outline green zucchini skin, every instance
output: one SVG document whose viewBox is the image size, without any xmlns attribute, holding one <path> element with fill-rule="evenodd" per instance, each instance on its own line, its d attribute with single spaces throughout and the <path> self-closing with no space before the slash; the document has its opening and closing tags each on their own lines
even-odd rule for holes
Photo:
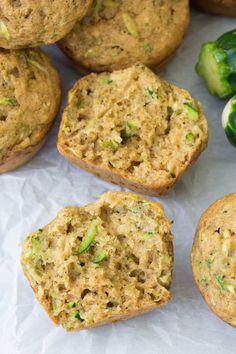
<svg viewBox="0 0 236 354">
<path fill-rule="evenodd" d="M 208 42 L 203 44 L 200 53 L 198 62 L 196 66 L 196 71 L 205 81 L 209 91 L 211 94 L 219 97 L 225 99 L 233 96 L 236 92 L 236 29 L 233 30 L 222 35 L 217 40 Z"/>
<path fill-rule="evenodd" d="M 227 104 L 223 112 L 222 117 L 223 128 L 224 128 L 226 135 L 230 143 L 235 147 L 236 147 L 236 96 L 234 96 Z"/>
</svg>

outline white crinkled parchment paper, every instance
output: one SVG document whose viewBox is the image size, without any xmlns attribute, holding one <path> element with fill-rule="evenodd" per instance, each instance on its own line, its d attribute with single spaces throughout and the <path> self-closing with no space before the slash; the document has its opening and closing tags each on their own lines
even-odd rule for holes
<svg viewBox="0 0 236 354">
<path fill-rule="evenodd" d="M 173 288 L 173 300 L 169 305 L 151 313 L 123 322 L 77 333 L 67 333 L 61 328 L 55 328 L 44 311 L 34 298 L 32 290 L 23 275 L 20 264 L 20 245 L 25 235 L 49 222 L 61 208 L 67 205 L 84 205 L 95 200 L 101 194 L 109 189 L 120 190 L 118 186 L 112 185 L 74 167 L 58 154 L 55 145 L 60 116 L 45 146 L 39 154 L 26 165 L 13 172 L 0 176 L 0 354 L 73 354 L 77 353 L 90 354 L 190 354 L 229 354 L 236 353 L 236 330 L 224 323 L 213 314 L 202 299 L 192 279 L 189 255 L 197 222 L 201 214 L 209 204 L 222 195 L 236 191 L 236 150 L 229 144 L 221 127 L 220 117 L 224 102 L 209 95 L 202 81 L 193 71 L 202 42 L 215 38 L 226 31 L 236 27 L 235 19 L 208 16 L 193 11 L 190 29 L 184 42 L 177 55 L 161 76 L 190 91 L 197 100 L 201 101 L 209 121 L 210 136 L 209 147 L 177 186 L 167 197 L 159 198 L 164 205 L 169 218 L 174 220 L 173 230 L 175 237 L 175 270 Z M 55 45 L 45 49 L 52 58 L 61 75 L 65 102 L 65 93 L 79 77 L 70 62 L 60 52 Z"/>
</svg>

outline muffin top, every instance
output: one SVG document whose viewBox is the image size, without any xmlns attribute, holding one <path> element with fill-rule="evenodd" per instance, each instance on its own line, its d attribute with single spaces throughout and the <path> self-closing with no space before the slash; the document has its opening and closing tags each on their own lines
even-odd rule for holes
<svg viewBox="0 0 236 354">
<path fill-rule="evenodd" d="M 236 0 L 191 0 L 191 4 L 197 8 L 208 13 L 219 15 L 222 15 L 234 17 L 236 16 Z"/>
<path fill-rule="evenodd" d="M 236 194 L 231 194 L 217 201 L 210 206 L 201 218 L 198 226 L 192 251 L 192 262 L 193 274 L 197 284 L 203 296 L 210 307 L 218 316 L 231 325 L 236 326 Z"/>
<path fill-rule="evenodd" d="M 13 49 L 38 46 L 44 44 L 54 43 L 66 35 L 72 28 L 77 20 L 81 19 L 86 14 L 92 3 L 92 0 L 67 0 L 63 1 L 59 0 L 16 0 L 12 1 L 6 0 L 1 0 L 0 7 L 0 47 L 9 49 Z"/>
<path fill-rule="evenodd" d="M 149 69 L 141 64 L 137 64 L 129 68 L 111 73 L 91 74 L 78 81 L 69 93 L 68 104 L 64 112 L 58 138 L 58 147 L 62 154 L 69 155 L 85 163 L 89 166 L 98 166 L 104 171 L 119 175 L 133 183 L 137 183 L 161 192 L 172 187 L 192 162 L 206 146 L 208 138 L 208 131 L 207 122 L 199 104 L 194 100 L 188 92 L 160 79 Z"/>
<path fill-rule="evenodd" d="M 172 236 L 169 222 L 160 204 L 151 202 L 141 197 L 127 193 L 107 192 L 98 201 L 85 207 L 69 207 L 62 209 L 56 218 L 51 223 L 28 236 L 23 245 L 22 258 L 23 269 L 39 301 L 45 308 L 54 321 L 69 330 L 77 330 L 133 316 L 153 309 L 168 302 L 171 298 L 170 287 L 172 281 L 173 255 Z"/>
<path fill-rule="evenodd" d="M 110 71 L 125 68 L 137 62 L 141 62 L 147 66 L 160 65 L 169 57 L 181 43 L 188 24 L 189 14 L 188 0 L 171 0 L 167 1 L 155 0 L 97 0 L 86 17 L 80 22 L 78 22 L 71 32 L 61 41 L 60 45 L 63 50 L 67 54 L 80 65 L 92 71 Z"/>
<path fill-rule="evenodd" d="M 0 163 L 4 161 L 11 153 L 22 150 L 31 145 L 37 144 L 45 135 L 49 130 L 58 110 L 60 102 L 60 84 L 58 74 L 52 66 L 47 56 L 39 49 L 29 49 L 16 51 L 1 49 L 0 52 Z"/>
</svg>

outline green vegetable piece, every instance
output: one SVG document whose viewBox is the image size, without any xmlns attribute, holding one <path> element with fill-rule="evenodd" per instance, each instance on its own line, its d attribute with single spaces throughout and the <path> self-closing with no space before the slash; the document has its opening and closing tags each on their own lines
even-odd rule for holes
<svg viewBox="0 0 236 354">
<path fill-rule="evenodd" d="M 170 177 L 172 178 L 176 178 L 176 167 L 173 161 L 169 161 L 168 165 L 167 166 L 167 172 L 168 172 Z"/>
<path fill-rule="evenodd" d="M 234 30 L 224 34 L 215 41 L 208 42 L 203 45 L 199 56 L 199 60 L 197 64 L 196 69 L 197 73 L 204 79 L 207 85 L 209 92 L 213 95 L 219 96 L 221 98 L 226 98 L 236 94 L 236 30 Z"/>
<path fill-rule="evenodd" d="M 89 226 L 88 230 L 87 230 L 86 234 L 83 239 L 81 244 L 77 253 L 78 256 L 82 254 L 84 252 L 90 247 L 94 240 L 97 234 L 98 228 L 99 223 L 100 223 L 99 219 L 94 219 Z"/>
<path fill-rule="evenodd" d="M 135 125 L 132 121 L 128 121 L 127 123 L 127 127 L 131 130 L 137 127 Z"/>
<path fill-rule="evenodd" d="M 146 95 L 151 98 L 153 99 L 157 98 L 156 94 L 155 93 L 152 89 L 148 88 L 146 88 Z"/>
<path fill-rule="evenodd" d="M 222 122 L 223 128 L 225 132 L 228 139 L 233 146 L 236 147 L 236 96 L 234 96 L 227 104 L 222 114 Z"/>
<path fill-rule="evenodd" d="M 129 14 L 125 13 L 122 15 L 124 23 L 128 31 L 133 37 L 137 38 L 139 35 L 137 26 L 134 20 Z"/>
<path fill-rule="evenodd" d="M 0 20 L 0 37 L 2 33 L 2 35 L 5 39 L 9 41 L 11 38 L 10 32 L 9 31 L 7 27 L 4 22 Z"/>
<path fill-rule="evenodd" d="M 208 267 L 209 269 L 214 262 L 214 258 L 208 258 L 206 261 Z"/>
<path fill-rule="evenodd" d="M 184 106 L 189 115 L 190 119 L 195 122 L 198 121 L 199 117 L 198 111 L 196 109 L 191 103 L 186 102 L 185 104 L 184 102 Z"/>
<path fill-rule="evenodd" d="M 110 84 L 114 81 L 110 79 L 110 75 L 106 73 L 101 75 L 100 74 L 99 80 L 101 83 L 102 84 Z"/>
<path fill-rule="evenodd" d="M 76 307 L 76 303 L 75 302 L 71 302 L 69 303 L 68 304 L 68 308 L 71 309 Z"/>
<path fill-rule="evenodd" d="M 93 263 L 98 264 L 107 259 L 107 256 L 105 252 L 103 250 L 101 253 L 96 256 L 93 262 Z"/>
<path fill-rule="evenodd" d="M 129 139 L 129 137 L 130 139 L 132 135 L 129 131 L 128 133 L 125 129 L 121 131 L 120 135 L 123 141 L 125 141 Z"/>
<path fill-rule="evenodd" d="M 36 254 L 37 256 L 37 254 L 41 247 L 41 239 L 37 235 L 41 233 L 39 230 L 34 234 L 36 235 L 32 237 L 31 241 L 31 245 L 32 245 L 27 255 L 27 258 L 32 259 Z"/>
<path fill-rule="evenodd" d="M 131 208 L 127 207 L 127 210 L 132 213 L 135 214 L 139 214 L 140 212 L 140 210 L 136 208 Z"/>
<path fill-rule="evenodd" d="M 17 100 L 9 97 L 0 97 L 0 105 L 7 106 L 12 106 L 14 107 L 18 105 L 18 104 Z"/>
<path fill-rule="evenodd" d="M 105 140 L 101 141 L 100 146 L 103 148 L 109 148 L 115 150 L 117 150 L 119 148 L 120 144 L 114 140 L 112 139 L 110 140 Z"/>
<path fill-rule="evenodd" d="M 47 73 L 47 70 L 39 63 L 35 60 L 31 58 L 26 58 L 26 60 L 27 64 L 31 65 L 44 72 L 45 73 Z"/>
<path fill-rule="evenodd" d="M 232 284 L 225 282 L 223 278 L 219 275 L 218 274 L 214 274 L 214 277 L 216 281 L 222 290 L 225 290 L 226 289 L 232 292 L 234 292 L 234 286 Z"/>
<path fill-rule="evenodd" d="M 195 138 L 194 140 L 194 135 L 190 132 L 186 134 L 185 139 L 187 142 L 194 142 Z"/>
<path fill-rule="evenodd" d="M 84 320 L 81 316 L 80 312 L 78 311 L 76 311 L 74 317 L 80 321 L 83 322 Z"/>
<path fill-rule="evenodd" d="M 135 124 L 131 121 L 127 121 L 126 125 L 126 129 L 123 129 L 120 134 L 121 137 L 124 141 L 132 137 L 135 133 L 135 128 L 136 128 Z"/>
<path fill-rule="evenodd" d="M 143 240 L 147 240 L 151 239 L 154 235 L 154 232 L 152 231 L 147 231 L 149 232 L 145 232 L 142 237 Z"/>
<path fill-rule="evenodd" d="M 117 56 L 122 52 L 122 48 L 118 46 L 113 46 L 115 47 L 110 48 L 110 53 L 112 57 L 116 57 Z"/>
<path fill-rule="evenodd" d="M 170 170 L 169 173 L 172 178 L 176 178 L 176 175 L 174 171 L 172 170 Z"/>
<path fill-rule="evenodd" d="M 33 237 L 32 240 L 32 242 L 35 247 L 39 247 L 41 245 L 41 241 L 39 237 Z"/>
<path fill-rule="evenodd" d="M 147 54 L 151 54 L 153 52 L 153 48 L 151 44 L 149 43 L 145 43 L 143 46 L 144 50 Z"/>
</svg>

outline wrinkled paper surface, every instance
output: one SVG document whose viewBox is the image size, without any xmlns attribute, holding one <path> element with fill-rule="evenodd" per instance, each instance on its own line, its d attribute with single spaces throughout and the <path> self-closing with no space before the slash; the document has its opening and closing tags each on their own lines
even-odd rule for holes
<svg viewBox="0 0 236 354">
<path fill-rule="evenodd" d="M 117 354 L 131 353 L 140 354 L 190 354 L 203 353 L 211 354 L 236 353 L 236 330 L 224 323 L 213 314 L 202 299 L 192 279 L 190 263 L 190 251 L 196 226 L 200 216 L 207 206 L 220 196 L 236 191 L 236 150 L 229 144 L 221 127 L 220 117 L 224 102 L 209 95 L 202 81 L 193 71 L 202 42 L 215 38 L 226 31 L 236 27 L 235 19 L 208 16 L 193 11 L 190 30 L 177 55 L 161 76 L 190 91 L 197 100 L 201 101 L 208 118 L 210 134 L 209 147 L 172 192 L 166 197 L 158 198 L 164 205 L 169 218 L 174 220 L 173 230 L 175 237 L 175 266 L 172 302 L 165 307 L 148 314 L 123 322 L 77 333 L 67 333 L 61 328 L 56 328 L 36 301 L 32 291 L 22 272 L 20 261 L 21 242 L 28 233 L 50 222 L 61 208 L 67 205 L 84 205 L 95 200 L 107 190 L 122 190 L 118 186 L 112 185 L 74 167 L 58 154 L 55 144 L 60 116 L 45 146 L 37 156 L 26 165 L 13 172 L 0 176 L 0 354 L 72 354 L 76 353 Z M 61 76 L 64 95 L 63 105 L 64 107 L 66 93 L 79 76 L 71 64 L 55 46 L 46 48 Z"/>
</svg>

